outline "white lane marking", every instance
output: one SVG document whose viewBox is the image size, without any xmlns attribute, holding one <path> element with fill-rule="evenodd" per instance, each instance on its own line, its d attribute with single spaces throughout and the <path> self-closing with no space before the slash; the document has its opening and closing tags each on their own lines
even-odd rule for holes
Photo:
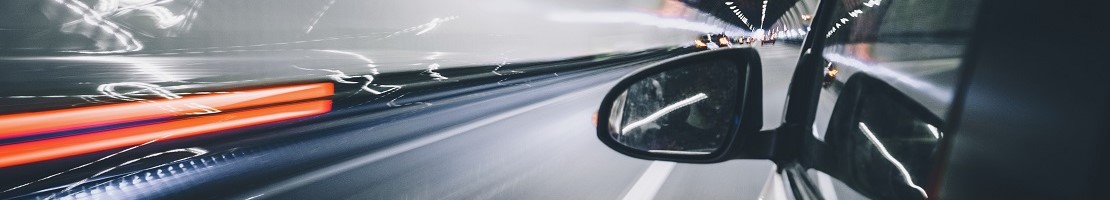
<svg viewBox="0 0 1110 200">
<path fill-rule="evenodd" d="M 651 164 L 634 185 L 624 196 L 623 200 L 649 200 L 654 199 L 654 197 L 665 182 L 673 169 L 677 164 L 673 162 L 661 161 L 653 161 Z"/>
</svg>

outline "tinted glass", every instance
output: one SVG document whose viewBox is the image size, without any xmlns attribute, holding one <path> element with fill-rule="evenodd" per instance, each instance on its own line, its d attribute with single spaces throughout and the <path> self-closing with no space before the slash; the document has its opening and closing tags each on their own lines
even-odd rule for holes
<svg viewBox="0 0 1110 200">
<path fill-rule="evenodd" d="M 727 133 L 733 130 L 737 122 L 735 116 L 738 103 L 739 86 L 738 67 L 732 62 L 720 60 L 697 63 L 690 66 L 666 71 L 639 81 L 631 85 L 627 91 L 616 101 L 610 121 L 614 125 L 612 135 L 616 141 L 637 149 L 661 153 L 684 154 L 708 154 L 719 148 L 725 141 Z"/>
<path fill-rule="evenodd" d="M 813 127 L 813 150 L 810 150 L 816 171 L 809 171 L 809 179 L 825 198 L 854 199 L 917 199 L 928 198 L 931 187 L 931 176 L 945 129 L 944 120 L 954 95 L 958 72 L 973 32 L 978 0 L 836 0 L 831 7 L 825 7 L 830 17 L 816 22 L 828 24 L 831 28 L 812 32 L 826 38 L 820 55 L 825 58 L 822 90 Z"/>
</svg>

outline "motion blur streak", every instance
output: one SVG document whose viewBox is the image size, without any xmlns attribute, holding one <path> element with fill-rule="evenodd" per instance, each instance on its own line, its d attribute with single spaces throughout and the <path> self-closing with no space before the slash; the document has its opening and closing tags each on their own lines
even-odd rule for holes
<svg viewBox="0 0 1110 200">
<path fill-rule="evenodd" d="M 96 41 L 100 50 L 96 51 L 82 51 L 79 53 L 118 53 L 142 50 L 143 46 L 131 33 L 123 29 L 118 25 L 106 19 L 99 13 L 81 1 L 71 0 L 55 0 L 54 2 L 64 6 L 69 12 L 76 13 L 80 20 L 73 20 L 85 23 L 67 23 L 62 28 L 62 32 L 74 32 L 85 36 Z M 109 44 L 109 41 L 114 41 L 116 44 Z"/>
<path fill-rule="evenodd" d="M 698 22 L 689 21 L 682 19 L 670 18 L 666 18 L 648 14 L 631 12 L 594 12 L 590 13 L 574 12 L 569 12 L 565 13 L 556 13 L 548 15 L 548 19 L 557 22 L 601 23 L 629 23 L 666 28 L 699 32 L 704 33 L 725 33 L 739 35 L 746 32 L 735 27 L 731 27 L 727 28 Z"/>
<path fill-rule="evenodd" d="M 258 194 L 243 199 L 252 199 L 268 194 L 275 194 L 285 192 L 335 176 L 358 168 L 374 162 L 419 148 L 453 137 L 460 134 L 473 131 L 478 128 L 502 121 L 558 102 L 580 97 L 588 94 L 589 91 L 582 91 L 573 93 L 556 98 L 543 101 L 527 106 L 511 110 L 507 112 L 483 118 L 479 120 L 454 127 L 433 135 L 395 146 L 394 147 L 369 154 L 321 169 L 281 182 L 260 190 L 249 193 L 247 194 Z"/>
<path fill-rule="evenodd" d="M 655 120 L 673 111 L 678 109 L 701 101 L 708 97 L 703 93 L 698 93 L 698 94 L 688 98 L 665 107 L 646 117 L 640 120 L 629 124 L 629 125 L 622 129 L 621 134 L 625 134 L 629 131 L 643 125 Z"/>
<path fill-rule="evenodd" d="M 914 183 L 910 174 L 903 164 L 895 158 L 889 153 L 887 149 L 864 123 L 860 122 L 858 125 L 860 129 L 871 143 L 873 144 L 883 157 L 891 163 L 897 168 L 907 185 L 911 187 L 921 193 L 924 198 L 928 198 L 927 192 L 923 188 L 919 186 Z"/>
<path fill-rule="evenodd" d="M 0 152 L 5 152 L 0 158 L 0 167 L 4 167 L 106 150 L 140 144 L 153 140 L 172 139 L 237 128 L 320 114 L 329 111 L 331 107 L 330 99 L 312 101 L 245 111 L 205 116 L 158 124 L 120 129 L 40 141 L 21 143 L 5 146 L 0 146 Z"/>
<path fill-rule="evenodd" d="M 250 90 L 223 94 L 214 94 L 166 100 L 121 103 L 108 105 L 6 115 L 0 115 L 0 138 L 7 138 L 25 136 L 38 133 L 67 130 L 100 125 L 105 125 L 178 116 L 199 111 L 186 109 L 179 112 L 171 112 L 164 109 L 166 107 L 189 108 L 197 109 L 195 105 L 199 105 L 220 110 L 228 110 L 326 97 L 332 95 L 334 86 L 330 83 L 309 84 Z"/>
</svg>

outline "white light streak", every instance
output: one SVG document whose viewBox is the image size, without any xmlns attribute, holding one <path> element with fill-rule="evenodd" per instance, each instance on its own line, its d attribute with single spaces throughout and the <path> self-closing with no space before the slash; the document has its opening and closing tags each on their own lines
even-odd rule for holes
<svg viewBox="0 0 1110 200">
<path fill-rule="evenodd" d="M 769 1 L 765 0 L 763 2 L 761 14 L 761 23 L 760 21 L 761 26 L 760 29 L 762 29 L 765 27 L 764 22 L 765 24 L 766 13 L 768 2 Z"/>
<path fill-rule="evenodd" d="M 432 80 L 440 81 L 447 80 L 448 78 L 439 73 L 434 71 L 434 70 L 438 70 L 440 66 L 438 63 L 433 63 L 429 65 L 425 71 L 425 73 L 430 74 L 428 75 L 434 79 Z"/>
<path fill-rule="evenodd" d="M 314 70 L 330 72 L 333 73 L 325 76 L 329 78 L 338 83 L 349 84 L 357 84 L 360 82 L 350 81 L 346 79 L 351 79 L 359 77 L 366 79 L 366 82 L 361 86 L 361 90 L 369 92 L 373 94 L 378 95 L 398 90 L 404 86 L 400 85 L 389 85 L 375 84 L 372 82 L 376 79 L 371 75 L 366 75 L 354 76 L 348 75 L 340 70 L 328 69 L 314 69 L 304 68 L 293 66 L 296 68 L 304 70 Z M 373 85 L 377 87 L 382 87 L 390 89 L 383 91 L 379 91 L 369 87 Z"/>
<path fill-rule="evenodd" d="M 748 20 L 744 15 L 738 8 L 737 10 L 737 6 L 730 6 L 729 9 L 731 9 L 734 13 L 743 23 L 745 25 L 750 27 L 751 26 L 748 21 Z M 726 5 L 733 5 L 733 2 L 725 2 Z"/>
<path fill-rule="evenodd" d="M 911 176 L 902 163 L 897 160 L 888 152 L 886 148 L 874 135 L 864 123 L 860 122 L 858 125 L 860 129 L 871 143 L 872 143 L 884 158 L 895 166 L 899 171 L 901 173 L 905 183 L 909 186 L 915 189 L 920 192 L 923 197 L 928 198 L 926 191 L 922 188 L 914 183 Z"/>
<path fill-rule="evenodd" d="M 195 148 L 174 149 L 145 156 L 127 161 L 99 172 L 89 177 L 68 185 L 61 191 L 55 193 L 44 199 L 53 199 L 59 194 L 63 194 L 68 191 L 69 191 L 78 186 L 87 182 L 92 179 L 118 168 L 135 162 L 169 153 L 186 152 L 193 154 L 184 158 L 180 158 L 166 163 L 125 174 L 119 177 L 130 176 L 141 172 L 147 170 L 165 166 L 172 166 L 170 164 L 203 155 L 209 152 L 203 148 Z M 86 187 L 89 188 L 95 188 L 112 182 L 103 182 L 98 184 Z"/>
<path fill-rule="evenodd" d="M 323 8 L 319 11 L 316 14 L 313 18 L 311 24 L 307 27 L 305 32 L 306 34 L 311 33 L 315 26 L 330 7 L 334 4 L 336 0 L 331 0 L 326 4 L 325 4 Z"/>
<path fill-rule="evenodd" d="M 888 78 L 893 79 L 908 86 L 919 89 L 929 96 L 935 99 L 944 99 L 951 98 L 949 92 L 931 83 L 909 75 L 905 73 L 892 70 L 891 67 L 874 64 L 870 64 L 854 58 L 832 53 L 823 54 L 827 60 L 860 69 L 862 71 L 866 71 L 880 78 Z"/>
<path fill-rule="evenodd" d="M 428 32 L 437 27 L 441 23 L 453 20 L 457 18 L 457 17 L 452 16 L 454 17 L 440 18 L 435 18 L 430 22 L 420 26 L 420 27 L 424 29 L 414 34 L 415 35 L 421 35 Z"/>
<path fill-rule="evenodd" d="M 164 7 L 144 7 L 137 10 L 147 11 L 147 15 L 152 16 L 157 22 L 157 28 L 162 29 L 166 29 L 180 24 L 184 21 L 185 17 L 184 15 L 176 15 Z"/>
<path fill-rule="evenodd" d="M 681 19 L 671 18 L 665 18 L 648 14 L 633 12 L 591 12 L 587 13 L 581 12 L 570 12 L 566 13 L 559 13 L 549 14 L 547 19 L 558 22 L 583 23 L 630 23 L 648 26 L 653 26 L 662 28 L 688 30 L 703 33 L 720 33 L 725 32 L 725 28 L 698 22 L 689 21 Z"/>
<path fill-rule="evenodd" d="M 121 100 L 130 101 L 134 101 L 153 104 L 162 109 L 172 113 L 182 113 L 188 115 L 200 115 L 218 113 L 222 112 L 221 110 L 197 103 L 193 102 L 185 103 L 183 105 L 190 108 L 198 109 L 201 111 L 189 112 L 184 112 L 185 110 L 179 108 L 173 104 L 169 104 L 151 101 L 146 99 L 142 99 L 126 96 L 142 91 L 148 91 L 156 95 L 166 99 L 179 99 L 183 97 L 171 92 L 157 85 L 138 82 L 120 82 L 118 83 L 111 83 L 99 85 L 98 90 L 106 96 Z M 122 86 L 140 88 L 143 90 L 126 93 L 120 93 L 116 91 L 116 87 L 120 87 Z"/>
<path fill-rule="evenodd" d="M 881 4 L 882 0 L 871 0 L 867 2 L 865 2 L 862 4 L 868 7 L 872 7 L 877 6 Z"/>
<path fill-rule="evenodd" d="M 431 52 L 429 55 L 424 57 L 425 60 L 436 60 L 446 54 L 442 52 Z"/>
<path fill-rule="evenodd" d="M 644 118 L 637 121 L 631 123 L 626 126 L 621 130 L 621 134 L 625 134 L 631 130 L 648 123 L 658 119 L 665 115 L 678 109 L 701 101 L 709 97 L 703 93 L 698 93 L 698 94 L 675 103 L 667 106 L 659 110 Z"/>
<path fill-rule="evenodd" d="M 850 21 L 849 17 L 856 18 L 863 14 L 864 10 L 860 9 L 856 9 L 848 13 L 849 16 L 841 18 L 834 26 L 834 27 L 827 32 L 826 37 L 831 37 L 842 25 L 846 25 Z M 869 8 L 876 6 L 881 5 L 882 0 L 870 0 L 862 4 Z"/>
<path fill-rule="evenodd" d="M 79 16 L 80 19 L 62 25 L 61 31 L 67 33 L 76 33 L 87 37 L 95 41 L 98 51 L 78 51 L 78 53 L 103 54 L 106 53 L 119 53 L 142 50 L 143 46 L 131 33 L 125 30 L 118 25 L 104 18 L 105 15 L 91 8 L 82 1 L 74 0 L 55 0 L 54 2 L 60 4 L 71 12 Z"/>
<path fill-rule="evenodd" d="M 370 69 L 371 75 L 378 75 L 379 73 L 374 61 L 360 54 L 358 54 L 351 52 L 336 50 L 318 50 L 318 51 L 334 53 L 347 55 L 352 56 L 367 63 L 367 67 L 371 68 Z"/>
<path fill-rule="evenodd" d="M 649 153 L 667 154 L 678 155 L 707 155 L 711 153 L 709 152 L 704 152 L 686 151 L 666 150 L 648 150 Z"/>
<path fill-rule="evenodd" d="M 140 88 L 143 88 L 143 90 L 149 91 L 157 95 L 166 99 L 178 99 L 183 97 L 176 94 L 170 92 L 159 86 L 152 84 L 137 82 L 121 82 L 117 83 L 113 83 L 103 84 L 98 86 L 98 91 L 107 96 L 118 99 L 128 101 L 141 101 L 146 100 L 126 96 L 120 93 L 115 90 L 116 87 L 124 86 Z"/>
<path fill-rule="evenodd" d="M 941 136 L 942 135 L 936 127 L 930 124 L 926 124 L 926 125 L 930 132 L 935 138 L 939 139 Z"/>
</svg>

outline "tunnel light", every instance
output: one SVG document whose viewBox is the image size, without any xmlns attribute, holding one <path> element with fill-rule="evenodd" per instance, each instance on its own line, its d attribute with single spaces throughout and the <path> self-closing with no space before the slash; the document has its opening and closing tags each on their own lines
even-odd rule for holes
<svg viewBox="0 0 1110 200">
<path fill-rule="evenodd" d="M 666 18 L 642 13 L 630 12 L 567 12 L 565 13 L 553 13 L 548 15 L 546 19 L 558 22 L 577 23 L 627 23 L 666 28 L 695 31 L 705 33 L 717 33 L 724 32 L 726 29 L 722 27 L 704 23 L 672 18 Z"/>
<path fill-rule="evenodd" d="M 769 1 L 765 0 L 763 3 L 761 14 L 761 20 L 760 25 L 761 23 L 761 28 L 765 27 L 764 22 L 765 24 L 767 6 L 768 2 Z"/>
<path fill-rule="evenodd" d="M 739 9 L 736 9 L 736 6 L 732 6 L 731 8 L 734 13 L 745 25 L 750 25 L 748 21 L 748 20 Z"/>
</svg>

